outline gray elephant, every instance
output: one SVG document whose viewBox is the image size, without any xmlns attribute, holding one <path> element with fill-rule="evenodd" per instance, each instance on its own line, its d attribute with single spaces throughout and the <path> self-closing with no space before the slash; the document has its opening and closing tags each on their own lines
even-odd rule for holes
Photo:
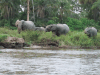
<svg viewBox="0 0 100 75">
<path fill-rule="evenodd" d="M 52 31 L 52 32 L 58 36 L 63 35 L 61 34 L 67 35 L 65 34 L 69 32 L 69 28 L 68 25 L 64 24 L 54 24 L 50 25 L 46 26 L 46 27 L 45 31 L 48 32 Z"/>
<path fill-rule="evenodd" d="M 87 27 L 86 29 L 85 27 L 84 33 L 88 35 L 90 37 L 96 36 L 97 34 L 97 29 L 93 27 Z"/>
<path fill-rule="evenodd" d="M 45 28 L 43 27 L 35 27 L 35 31 L 45 31 Z"/>
<path fill-rule="evenodd" d="M 18 31 L 19 35 L 21 31 L 26 30 L 34 30 L 35 28 L 35 26 L 33 22 L 32 21 L 28 21 L 20 20 L 22 21 L 17 20 L 15 23 L 15 25 L 18 29 Z"/>
</svg>

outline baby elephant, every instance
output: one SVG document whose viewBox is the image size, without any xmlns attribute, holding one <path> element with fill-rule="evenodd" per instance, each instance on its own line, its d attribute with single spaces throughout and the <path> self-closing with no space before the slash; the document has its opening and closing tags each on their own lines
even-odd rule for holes
<svg viewBox="0 0 100 75">
<path fill-rule="evenodd" d="M 61 34 L 67 35 L 65 34 L 69 32 L 69 28 L 68 25 L 64 24 L 54 24 L 50 25 L 46 26 L 46 27 L 45 31 L 48 32 L 52 31 L 52 32 L 58 36 L 63 35 Z"/>
<path fill-rule="evenodd" d="M 45 31 L 45 28 L 43 27 L 35 27 L 35 31 Z"/>
<path fill-rule="evenodd" d="M 96 36 L 97 34 L 97 29 L 93 27 L 87 27 L 84 31 L 84 33 L 88 35 L 90 37 Z"/>
</svg>

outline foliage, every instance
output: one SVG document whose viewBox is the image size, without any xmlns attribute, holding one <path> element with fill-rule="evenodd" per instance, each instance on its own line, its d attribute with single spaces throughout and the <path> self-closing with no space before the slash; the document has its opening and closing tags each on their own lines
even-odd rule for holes
<svg viewBox="0 0 100 75">
<path fill-rule="evenodd" d="M 15 30 L 11 30 L 6 28 L 0 28 L 1 32 L 0 33 L 0 42 L 4 40 L 7 36 L 17 37 L 22 38 L 24 38 L 25 42 L 31 44 L 34 42 L 39 43 L 43 41 L 44 39 L 45 41 L 43 42 L 48 42 L 48 40 L 54 41 L 58 41 L 59 42 L 59 46 L 65 45 L 70 46 L 78 46 L 87 47 L 96 46 L 100 46 L 100 32 L 97 33 L 97 36 L 93 37 L 89 37 L 85 34 L 84 33 L 83 31 L 78 32 L 80 31 L 71 31 L 66 34 L 66 36 L 64 35 L 59 36 L 59 37 L 53 34 L 51 33 L 53 32 L 46 32 L 32 31 L 24 31 L 20 33 L 22 34 L 17 34 L 19 33 Z"/>
<path fill-rule="evenodd" d="M 17 30 L 12 30 L 7 27 L 3 27 L 5 28 L 0 28 L 0 34 L 5 34 L 12 37 L 22 37 L 22 36 L 18 34 Z"/>
<path fill-rule="evenodd" d="M 41 32 L 35 31 L 26 31 L 21 33 L 23 39 L 27 42 L 33 41 L 37 41 L 39 36 L 41 35 Z"/>
<path fill-rule="evenodd" d="M 15 20 L 16 20 L 17 17 L 18 19 L 19 13 L 20 9 L 21 11 L 20 6 L 20 0 L 15 0 L 17 1 L 11 0 L 0 0 L 0 27 L 3 26 L 3 27 L 6 26 L 14 29 L 16 28 L 13 28 Z"/>
<path fill-rule="evenodd" d="M 84 32 L 75 32 L 71 33 L 73 35 L 70 36 L 70 40 L 74 45 L 81 46 L 92 46 L 92 42 L 91 39 L 87 38 L 89 37 L 85 35 Z M 85 42 L 85 40 L 86 40 L 86 41 Z"/>
<path fill-rule="evenodd" d="M 20 0 L 16 0 L 16 2 L 13 0 L 1 0 L 0 3 L 0 11 L 1 15 L 0 16 L 2 16 L 3 19 L 8 19 L 6 20 L 13 18 L 15 18 L 18 14 L 18 10 L 20 10 L 19 4 L 20 6 Z"/>
<path fill-rule="evenodd" d="M 0 42 L 2 42 L 6 39 L 8 35 L 4 34 L 0 34 Z"/>
<path fill-rule="evenodd" d="M 99 15 L 100 9 L 100 0 L 79 0 L 80 1 L 80 5 L 78 2 L 78 0 L 34 0 L 30 0 L 30 20 L 34 22 L 36 26 L 42 26 L 44 27 L 50 24 L 65 23 L 69 26 L 72 31 L 74 30 L 78 30 L 81 31 L 88 26 L 93 26 L 97 28 L 98 29 L 100 29 L 100 13 Z M 15 26 L 15 22 L 17 19 L 22 20 L 26 20 L 27 18 L 27 0 L 15 0 L 17 1 L 11 0 L 1 0 L 0 3 L 0 27 L 7 27 L 14 30 L 14 29 L 18 29 Z M 76 8 L 81 8 L 81 12 L 77 14 L 77 13 L 74 12 L 78 9 Z M 21 8 L 22 7 L 24 8 L 24 10 L 23 12 Z M 21 5 L 21 7 L 19 6 Z"/>
<path fill-rule="evenodd" d="M 93 20 L 92 19 L 90 20 L 86 18 L 76 19 L 68 17 L 66 21 L 66 23 L 72 31 L 76 30 L 74 31 L 78 30 L 76 31 L 82 31 L 87 27 L 93 26 L 94 27 L 98 29 L 100 29 L 98 27 L 98 23 L 97 23 Z"/>
<path fill-rule="evenodd" d="M 43 32 L 39 38 L 38 37 L 38 41 L 41 41 L 43 39 L 47 40 L 50 39 L 52 41 L 54 41 L 57 36 L 52 34 L 52 32 Z"/>
<path fill-rule="evenodd" d="M 99 21 L 100 19 L 100 15 L 99 14 L 100 10 L 99 6 L 100 8 L 100 0 L 79 0 L 80 4 L 81 2 L 81 7 L 86 11 L 88 15 L 85 16 L 88 17 L 90 19 L 94 19 L 95 21 Z"/>
</svg>

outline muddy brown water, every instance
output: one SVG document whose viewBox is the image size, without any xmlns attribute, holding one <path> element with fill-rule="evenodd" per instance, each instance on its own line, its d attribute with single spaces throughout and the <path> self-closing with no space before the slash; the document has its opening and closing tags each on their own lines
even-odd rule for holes
<svg viewBox="0 0 100 75">
<path fill-rule="evenodd" d="M 65 50 L 43 50 L 41 49 L 37 50 L 39 49 L 34 50 L 20 49 L 0 49 L 0 75 L 100 75 L 100 50 L 92 50 L 94 49 L 87 50 L 83 49 L 73 50 L 75 49 L 67 50 L 69 49 Z"/>
</svg>

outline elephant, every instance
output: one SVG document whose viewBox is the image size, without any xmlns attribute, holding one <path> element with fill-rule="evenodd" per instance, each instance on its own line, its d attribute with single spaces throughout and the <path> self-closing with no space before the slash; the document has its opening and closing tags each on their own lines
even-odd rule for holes
<svg viewBox="0 0 100 75">
<path fill-rule="evenodd" d="M 15 25 L 18 29 L 18 31 L 19 35 L 21 31 L 26 30 L 34 30 L 35 29 L 35 25 L 32 21 L 28 21 L 20 20 L 22 21 L 17 20 L 15 23 Z"/>
<path fill-rule="evenodd" d="M 45 31 L 45 28 L 43 27 L 35 27 L 35 31 Z"/>
<path fill-rule="evenodd" d="M 97 35 L 97 29 L 94 27 L 87 27 L 86 29 L 85 27 L 84 33 L 88 35 L 86 36 L 93 37 Z"/>
<path fill-rule="evenodd" d="M 65 34 L 69 32 L 69 28 L 68 25 L 64 24 L 54 24 L 50 25 L 46 26 L 46 27 L 45 31 L 48 32 L 52 31 L 52 32 L 58 36 L 63 35 L 61 34 L 67 35 Z"/>
</svg>

